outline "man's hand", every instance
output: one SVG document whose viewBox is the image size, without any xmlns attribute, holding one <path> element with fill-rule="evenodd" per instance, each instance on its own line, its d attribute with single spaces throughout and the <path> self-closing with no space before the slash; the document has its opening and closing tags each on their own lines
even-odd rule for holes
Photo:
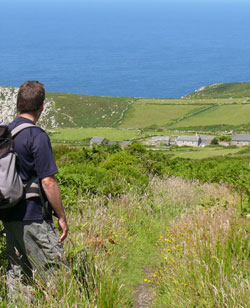
<svg viewBox="0 0 250 308">
<path fill-rule="evenodd" d="M 59 218 L 58 221 L 59 231 L 62 231 L 62 234 L 59 239 L 59 242 L 63 242 L 66 238 L 68 234 L 68 229 L 69 231 L 67 223 L 66 218 L 62 217 L 63 218 Z"/>
</svg>

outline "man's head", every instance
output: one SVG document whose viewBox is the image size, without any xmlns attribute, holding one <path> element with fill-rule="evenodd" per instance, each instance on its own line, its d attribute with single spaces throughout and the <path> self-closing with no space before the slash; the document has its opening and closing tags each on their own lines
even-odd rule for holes
<svg viewBox="0 0 250 308">
<path fill-rule="evenodd" d="M 26 81 L 20 88 L 18 92 L 17 99 L 17 110 L 19 114 L 27 113 L 34 114 L 38 112 L 43 104 L 45 99 L 45 92 L 44 85 L 40 83 L 37 81 Z"/>
</svg>

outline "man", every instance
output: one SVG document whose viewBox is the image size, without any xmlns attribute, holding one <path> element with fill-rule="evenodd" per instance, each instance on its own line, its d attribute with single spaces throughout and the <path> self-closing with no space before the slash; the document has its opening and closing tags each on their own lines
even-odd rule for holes
<svg viewBox="0 0 250 308">
<path fill-rule="evenodd" d="M 39 197 L 24 198 L 11 212 L 4 224 L 6 234 L 7 250 L 9 265 L 7 276 L 7 285 L 9 295 L 17 294 L 20 287 L 31 282 L 34 272 L 46 279 L 46 273 L 52 266 L 60 264 L 63 252 L 62 247 L 62 243 L 68 235 L 68 227 L 65 213 L 61 198 L 59 187 L 56 180 L 55 175 L 58 171 L 52 154 L 52 150 L 49 138 L 45 131 L 37 126 L 25 128 L 14 137 L 14 148 L 18 156 L 20 168 L 20 175 L 24 183 L 30 183 L 34 178 L 34 182 L 40 182 L 43 198 Z M 17 98 L 17 118 L 8 126 L 12 130 L 23 123 L 35 124 L 39 118 L 44 108 L 45 92 L 44 86 L 40 83 L 36 81 L 27 81 L 20 87 Z M 63 232 L 60 237 L 53 224 L 52 217 L 53 210 L 58 218 L 59 230 Z M 45 204 L 48 203 L 48 207 L 45 212 Z"/>
</svg>

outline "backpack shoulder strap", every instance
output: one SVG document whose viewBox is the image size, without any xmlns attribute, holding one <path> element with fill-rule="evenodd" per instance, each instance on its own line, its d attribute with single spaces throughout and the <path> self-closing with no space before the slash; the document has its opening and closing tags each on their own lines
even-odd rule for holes
<svg viewBox="0 0 250 308">
<path fill-rule="evenodd" d="M 25 123 L 18 125 L 18 126 L 11 130 L 11 133 L 12 137 L 16 136 L 19 132 L 26 128 L 31 127 L 37 127 L 36 125 L 29 123 Z"/>
<path fill-rule="evenodd" d="M 40 197 L 40 194 L 38 184 L 36 183 L 35 182 L 36 177 L 33 177 L 29 182 L 24 185 L 24 187 L 26 198 L 27 199 L 34 197 Z M 33 127 L 37 127 L 36 125 L 29 123 L 25 123 L 18 125 L 18 126 L 11 130 L 11 134 L 13 138 L 14 137 L 25 128 Z"/>
</svg>

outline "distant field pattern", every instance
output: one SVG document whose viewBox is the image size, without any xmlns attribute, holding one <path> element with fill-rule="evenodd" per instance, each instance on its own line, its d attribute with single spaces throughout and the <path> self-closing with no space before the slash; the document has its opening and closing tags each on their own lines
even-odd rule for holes
<svg viewBox="0 0 250 308">
<path fill-rule="evenodd" d="M 223 124 L 230 125 L 237 125 L 246 124 L 250 123 L 250 104 L 238 104 L 236 105 L 224 105 L 216 106 L 212 108 L 200 113 L 186 119 L 171 126 L 171 128 L 179 127 L 200 126 L 219 125 Z"/>
<path fill-rule="evenodd" d="M 133 104 L 125 115 L 122 122 L 119 127 L 124 128 L 143 128 L 150 127 L 153 125 L 161 126 L 165 126 L 174 121 L 187 115 L 198 111 L 204 108 L 206 106 L 184 105 L 174 105 L 152 104 L 144 104 L 141 103 L 137 104 Z"/>
</svg>

